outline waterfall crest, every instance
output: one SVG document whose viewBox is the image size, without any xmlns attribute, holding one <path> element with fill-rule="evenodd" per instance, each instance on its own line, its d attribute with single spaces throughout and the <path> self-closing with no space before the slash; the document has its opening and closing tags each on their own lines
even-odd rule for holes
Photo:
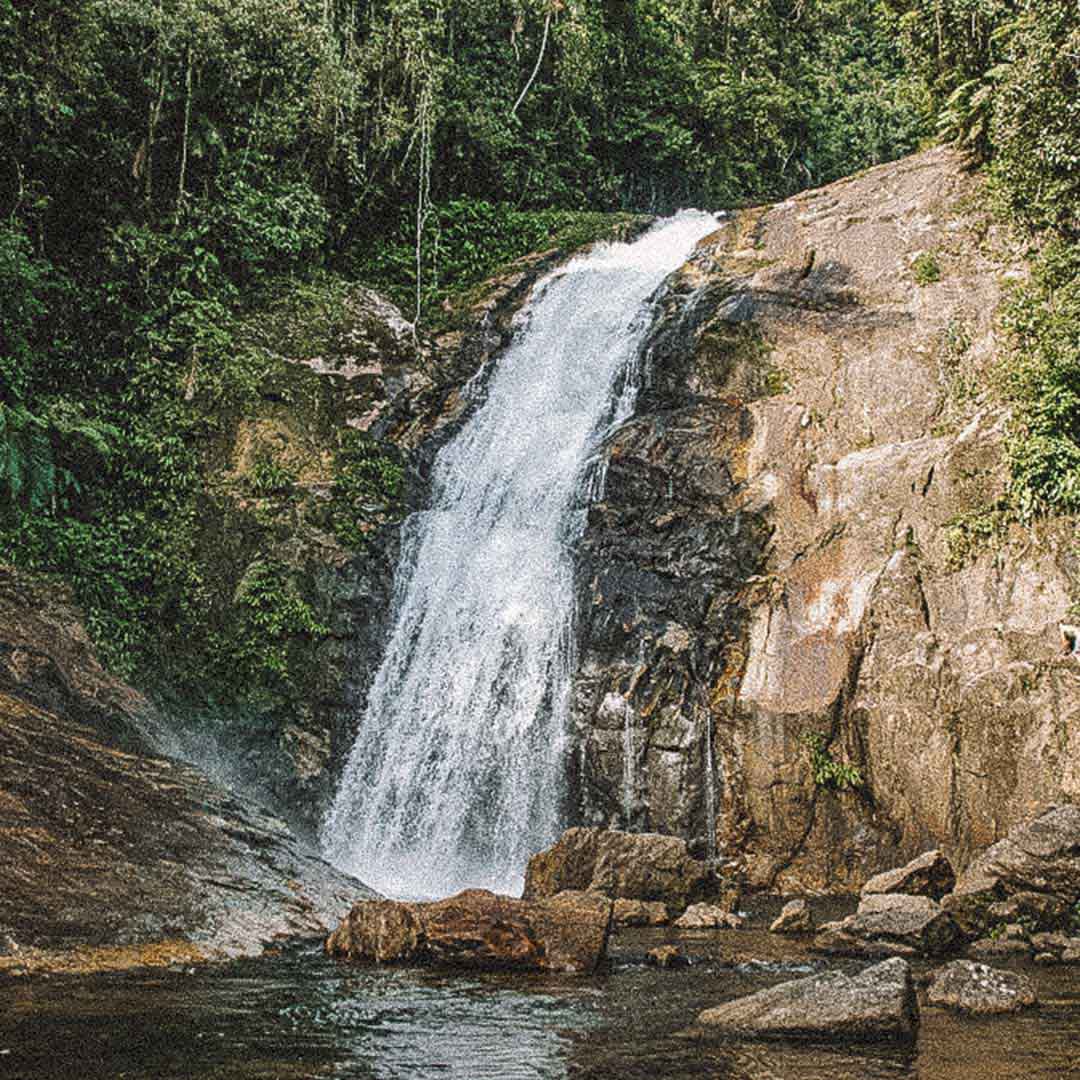
<svg viewBox="0 0 1080 1080">
<path fill-rule="evenodd" d="M 431 510 L 412 515 L 403 527 L 402 555 L 396 578 L 394 628 L 322 836 L 327 857 L 388 896 L 440 897 L 470 886 L 517 893 L 528 857 L 555 839 L 562 809 L 573 632 L 573 547 L 584 527 L 592 466 L 605 433 L 633 412 L 641 342 L 650 325 L 652 293 L 717 223 L 708 213 L 685 212 L 660 223 L 632 244 L 610 244 L 571 261 L 538 284 L 522 327 L 495 367 L 484 402 L 435 459 Z"/>
</svg>

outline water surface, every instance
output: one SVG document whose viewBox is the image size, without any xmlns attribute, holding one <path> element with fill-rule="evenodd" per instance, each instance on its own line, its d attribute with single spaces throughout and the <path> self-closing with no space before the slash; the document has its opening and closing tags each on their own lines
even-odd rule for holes
<svg viewBox="0 0 1080 1080">
<path fill-rule="evenodd" d="M 0 1077 L 16 1080 L 155 1078 L 166 1080 L 285 1078 L 378 1078 L 382 1080 L 560 1080 L 567 1077 L 610 1080 L 717 1078 L 736 1080 L 1055 1080 L 1080 1076 L 1080 969 L 1024 967 L 1037 981 L 1044 1006 L 1016 1017 L 962 1019 L 939 1009 L 924 1009 L 919 1038 L 913 1046 L 836 1046 L 692 1039 L 683 1034 L 700 1009 L 822 967 L 801 945 L 759 932 L 710 932 L 693 935 L 659 930 L 624 932 L 613 940 L 611 972 L 592 978 L 455 975 L 421 970 L 348 968 L 309 949 L 214 970 L 5 983 L 0 989 Z M 695 959 L 689 969 L 658 971 L 644 965 L 645 950 L 669 939 Z"/>
</svg>

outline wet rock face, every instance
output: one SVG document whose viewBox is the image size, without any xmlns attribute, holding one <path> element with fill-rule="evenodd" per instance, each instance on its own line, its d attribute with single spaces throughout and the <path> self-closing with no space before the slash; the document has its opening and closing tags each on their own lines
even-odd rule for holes
<svg viewBox="0 0 1080 1080">
<path fill-rule="evenodd" d="M 963 525 L 1000 499 L 1009 478 L 1003 447 L 1010 416 L 983 388 L 1002 348 L 994 320 L 1004 280 L 1026 274 L 1022 259 L 980 210 L 981 185 L 950 149 L 937 148 L 769 207 L 742 212 L 705 241 L 663 295 L 637 416 L 610 439 L 607 487 L 592 509 L 579 555 L 579 644 L 573 708 L 581 752 L 575 766 L 577 820 L 676 833 L 704 853 L 715 835 L 719 854 L 743 858 L 750 885 L 789 893 L 858 890 L 870 876 L 937 847 L 960 868 L 1040 805 L 1080 799 L 1080 663 L 1062 653 L 1058 625 L 1080 585 L 1072 528 L 1054 521 L 988 551 L 967 542 Z M 917 285 L 911 264 L 928 251 L 942 266 L 941 282 Z"/>
<path fill-rule="evenodd" d="M 615 899 L 658 902 L 663 904 L 670 914 L 682 912 L 690 902 L 709 893 L 714 887 L 714 879 L 706 864 L 689 856 L 685 842 L 675 837 L 652 834 L 630 834 L 612 830 L 573 828 L 566 831 L 554 846 L 532 857 L 528 863 L 523 896 L 528 900 L 551 897 L 565 890 L 588 891 Z"/>
<path fill-rule="evenodd" d="M 287 937 L 320 937 L 340 918 L 363 885 L 329 867 L 294 837 L 283 822 L 178 762 L 118 748 L 93 728 L 0 693 L 0 804 L 5 824 L 2 839 L 4 872 L 0 877 L 0 936 L 9 936 L 17 947 L 0 960 L 3 971 L 63 969 L 52 950 L 91 950 L 82 963 L 85 969 L 256 955 L 273 942 Z"/>
<path fill-rule="evenodd" d="M 481 970 L 529 970 L 581 974 L 593 972 L 604 957 L 611 924 L 612 901 L 596 894 L 566 891 L 549 898 L 530 902 L 497 895 L 485 890 L 469 890 L 447 899 L 429 903 L 360 901 L 325 943 L 329 954 L 358 963 L 434 964 Z"/>
<path fill-rule="evenodd" d="M 141 749 L 167 741 L 167 724 L 144 696 L 107 672 L 100 663 L 69 593 L 56 585 L 0 565 L 0 691 L 87 725 L 124 748 Z"/>
<path fill-rule="evenodd" d="M 957 960 L 935 971 L 927 992 L 928 1004 L 943 1006 L 974 1015 L 986 1015 L 1016 1012 L 1036 1004 L 1038 1000 L 1035 986 L 1031 979 L 1022 974 L 993 968 L 985 964 L 964 960 Z"/>
<path fill-rule="evenodd" d="M 750 418 L 745 408 L 714 398 L 701 398 L 665 385 L 645 395 L 639 415 L 611 438 L 603 498 L 592 506 L 577 560 L 579 639 L 573 706 L 580 742 L 573 784 L 575 810 L 583 821 L 681 835 L 705 854 L 722 783 L 716 747 L 719 725 L 729 722 L 724 710 L 738 679 L 733 658 L 746 631 L 747 612 L 739 591 L 762 564 L 765 530 L 759 517 L 734 507 L 738 446 L 750 435 Z M 688 298 L 676 292 L 667 298 L 673 311 Z M 668 339 L 664 347 L 679 356 L 678 347 Z"/>
<path fill-rule="evenodd" d="M 215 768 L 223 780 L 270 799 L 279 813 L 312 840 L 333 798 L 341 770 L 353 744 L 389 633 L 401 522 L 408 513 L 426 506 L 431 464 L 436 453 L 480 399 L 486 370 L 512 335 L 514 318 L 537 280 L 564 256 L 550 252 L 521 260 L 485 286 L 479 297 L 449 316 L 454 326 L 435 337 L 416 333 L 394 306 L 369 289 L 356 285 L 334 300 L 335 317 L 327 321 L 304 307 L 292 312 L 287 301 L 267 313 L 257 342 L 272 355 L 257 402 L 241 416 L 222 417 L 221 434 L 207 464 L 198 549 L 210 571 L 211 619 L 228 627 L 238 589 L 253 565 L 269 562 L 329 631 L 315 640 L 290 642 L 290 686 L 246 700 L 212 724 L 188 708 L 189 688 L 164 686 L 161 704 L 186 734 L 180 751 L 201 766 Z M 355 447 L 402 475 L 395 496 L 339 488 Z M 253 469 L 267 459 L 287 469 L 296 481 L 278 493 L 252 489 Z M 341 530 L 342 515 L 355 518 L 347 532 Z"/>
<path fill-rule="evenodd" d="M 895 958 L 867 968 L 855 976 L 832 972 L 786 983 L 702 1012 L 696 1022 L 702 1029 L 749 1037 L 802 1037 L 848 1041 L 855 1039 L 912 1041 L 917 1033 L 919 1013 L 909 966 L 903 959 Z"/>
</svg>

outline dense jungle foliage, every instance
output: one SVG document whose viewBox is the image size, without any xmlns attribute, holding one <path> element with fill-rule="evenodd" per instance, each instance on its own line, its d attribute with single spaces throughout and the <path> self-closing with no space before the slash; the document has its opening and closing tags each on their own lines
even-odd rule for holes
<svg viewBox="0 0 1080 1080">
<path fill-rule="evenodd" d="M 71 580 L 109 661 L 121 672 L 145 677 L 175 641 L 211 654 L 244 685 L 287 677 L 282 641 L 325 631 L 300 598 L 263 567 L 236 601 L 237 621 L 226 631 L 206 624 L 206 569 L 192 548 L 205 449 L 224 413 L 243 410 L 256 393 L 267 356 L 243 328 L 290 289 L 333 294 L 342 280 L 361 280 L 391 296 L 424 325 L 448 292 L 465 288 L 513 257 L 550 242 L 581 243 L 603 231 L 602 210 L 660 211 L 688 204 L 721 207 L 785 195 L 908 152 L 937 130 L 988 164 L 1000 203 L 1043 253 L 1036 280 L 1016 304 L 1014 393 L 1024 406 L 1016 437 L 1016 503 L 1025 513 L 1080 508 L 1080 288 L 1077 283 L 1080 206 L 1080 37 L 1077 0 L 230 0 L 0 0 L 0 471 L 0 557 Z"/>
</svg>

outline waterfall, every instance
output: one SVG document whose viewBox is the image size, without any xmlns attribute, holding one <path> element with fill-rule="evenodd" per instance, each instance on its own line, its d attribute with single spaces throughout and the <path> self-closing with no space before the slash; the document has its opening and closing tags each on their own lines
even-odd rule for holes
<svg viewBox="0 0 1080 1080">
<path fill-rule="evenodd" d="M 575 259 L 537 284 L 524 324 L 496 364 L 483 402 L 435 460 L 431 509 L 411 516 L 403 527 L 402 554 L 396 577 L 394 627 L 321 839 L 329 859 L 389 896 L 445 896 L 467 886 L 519 892 L 526 860 L 556 837 L 562 812 L 573 638 L 573 547 L 584 527 L 588 496 L 598 481 L 596 458 L 604 435 L 633 412 L 642 343 L 651 321 L 650 296 L 716 223 L 712 215 L 688 211 L 660 223 L 633 244 L 609 244 Z"/>
</svg>

